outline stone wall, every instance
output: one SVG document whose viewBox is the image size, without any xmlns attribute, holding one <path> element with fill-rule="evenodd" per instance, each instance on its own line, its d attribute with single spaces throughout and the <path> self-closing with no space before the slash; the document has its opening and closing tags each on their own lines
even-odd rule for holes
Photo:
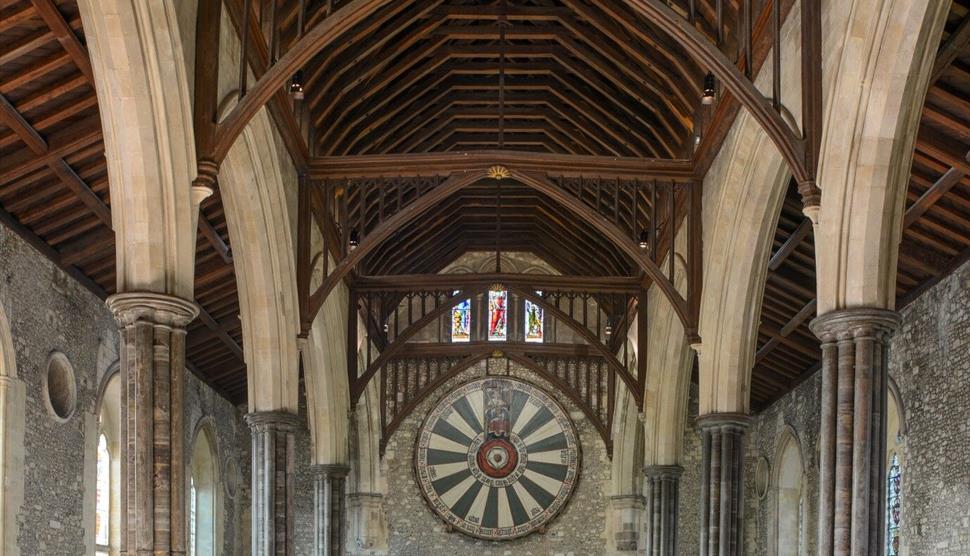
<svg viewBox="0 0 970 556">
<path fill-rule="evenodd" d="M 682 555 L 693 556 L 699 554 L 700 502 L 701 438 L 699 430 L 695 424 L 699 408 L 697 384 L 691 384 L 689 394 L 681 465 L 684 469 L 679 486 L 678 539 L 677 553 Z"/>
<path fill-rule="evenodd" d="M 966 263 L 901 311 L 903 323 L 891 342 L 890 372 L 898 387 L 904 418 L 902 437 L 902 510 L 903 554 L 970 555 L 970 263 Z"/>
<path fill-rule="evenodd" d="M 815 550 L 816 517 L 818 492 L 818 450 L 821 374 L 817 373 L 784 397 L 756 416 L 750 428 L 746 445 L 745 480 L 744 537 L 745 554 L 754 555 L 776 554 L 775 546 L 801 544 L 800 554 L 812 554 Z M 776 541 L 776 535 L 773 531 L 778 493 L 777 480 L 780 445 L 788 434 L 794 435 L 800 447 L 803 464 L 803 534 L 800 540 L 786 537 Z M 759 488 L 758 473 L 759 460 L 767 462 L 766 475 L 768 482 L 767 492 Z"/>
<path fill-rule="evenodd" d="M 7 228 L 0 225 L 0 300 L 10 325 L 19 378 L 24 382 L 26 391 L 23 445 L 8 448 L 23 453 L 23 502 L 17 521 L 17 544 L 22 555 L 60 554 L 93 554 L 94 518 L 94 453 L 97 440 L 97 395 L 103 377 L 116 365 L 118 336 L 116 326 L 103 301 L 66 275 Z M 248 526 L 243 518 L 249 505 L 249 433 L 237 409 L 190 374 L 186 391 L 186 452 L 199 420 L 210 417 L 216 433 L 221 474 L 235 467 L 238 479 L 233 497 L 224 496 L 223 554 L 248 554 Z M 76 376 L 77 407 L 65 423 L 55 419 L 47 407 L 44 379 L 50 353 L 59 351 L 67 357 Z"/>
<path fill-rule="evenodd" d="M 312 458 L 312 440 L 307 422 L 308 408 L 305 387 L 305 383 L 301 380 L 299 388 L 299 414 L 302 426 L 295 435 L 295 447 L 294 478 L 295 498 L 293 506 L 295 552 L 296 556 L 312 556 L 314 547 L 313 543 L 314 527 L 314 493 L 313 474 L 311 470 Z"/>
<path fill-rule="evenodd" d="M 605 518 L 611 468 L 605 445 L 595 428 L 578 407 L 533 373 L 516 365 L 511 365 L 512 375 L 535 383 L 554 395 L 568 411 L 578 430 L 582 452 L 581 474 L 577 487 L 565 509 L 550 524 L 545 534 L 535 533 L 521 539 L 503 542 L 477 540 L 458 533 L 447 533 L 443 524 L 427 506 L 415 480 L 412 464 L 416 434 L 425 416 L 438 399 L 457 384 L 486 373 L 482 362 L 450 380 L 420 403 L 389 439 L 384 459 L 388 488 L 385 504 L 388 522 L 390 554 L 421 556 L 433 554 L 452 555 L 476 554 L 489 555 L 521 554 L 590 556 L 603 554 L 606 546 Z M 504 363 L 496 366 L 504 369 Z"/>
<path fill-rule="evenodd" d="M 897 439 L 902 472 L 902 554 L 962 555 L 970 553 L 970 263 L 965 264 L 899 312 L 903 322 L 890 343 L 890 375 L 897 387 L 902 422 Z M 820 376 L 818 372 L 780 400 L 755 417 L 747 443 L 745 525 L 744 538 L 746 554 L 774 554 L 774 540 L 777 460 L 780 440 L 793 433 L 801 446 L 804 468 L 804 553 L 814 553 L 818 494 L 818 419 L 820 408 Z M 759 496 L 755 477 L 760 458 L 766 459 L 769 470 L 767 495 Z"/>
</svg>

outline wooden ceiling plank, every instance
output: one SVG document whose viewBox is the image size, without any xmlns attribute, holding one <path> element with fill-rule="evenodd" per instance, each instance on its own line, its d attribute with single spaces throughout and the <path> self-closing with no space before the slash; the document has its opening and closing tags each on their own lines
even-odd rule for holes
<svg viewBox="0 0 970 556">
<path fill-rule="evenodd" d="M 22 116 L 19 112 L 9 101 L 5 96 L 0 95 L 0 120 L 13 130 L 16 135 L 36 154 L 44 154 L 48 149 L 48 144 L 40 135 Z"/>
<path fill-rule="evenodd" d="M 685 110 L 690 110 L 696 105 L 699 92 L 698 84 L 687 85 L 692 75 L 673 75 L 668 65 L 659 63 L 648 55 L 643 48 L 639 48 L 634 42 L 635 38 L 613 20 L 597 10 L 592 6 L 578 0 L 564 0 L 565 4 L 616 44 L 629 56 L 651 72 L 658 79 L 664 82 L 666 86 L 664 94 L 677 96 Z"/>
<path fill-rule="evenodd" d="M 75 64 L 92 86 L 94 82 L 90 59 L 86 49 L 80 42 L 69 25 L 52 0 L 32 0 L 32 4 L 64 49 L 68 53 Z"/>
<path fill-rule="evenodd" d="M 804 218 L 792 234 L 787 239 L 783 245 L 774 253 L 769 261 L 768 268 L 773 271 L 778 269 L 781 265 L 795 249 L 808 235 L 812 230 L 812 223 L 808 218 Z"/>
<path fill-rule="evenodd" d="M 962 50 L 970 43 L 970 14 L 967 14 L 942 45 L 935 59 L 929 83 L 930 87 L 941 78 L 943 74 L 959 55 Z"/>
<path fill-rule="evenodd" d="M 210 328 L 235 357 L 241 361 L 245 361 L 242 348 L 237 344 L 211 315 L 207 310 L 200 305 L 199 319 L 209 328 Z"/>
<path fill-rule="evenodd" d="M 90 188 L 62 159 L 58 158 L 48 161 L 48 165 L 53 173 L 60 179 L 62 183 L 74 192 L 82 202 L 90 208 L 107 226 L 111 226 L 110 211 L 100 198 Z M 45 155 L 49 151 L 47 143 L 31 125 L 25 121 L 17 110 L 4 96 L 0 95 L 0 118 L 17 133 L 28 147 L 33 150 L 36 155 Z"/>
<path fill-rule="evenodd" d="M 907 210 L 905 214 L 903 226 L 904 229 L 909 228 L 915 222 L 921 218 L 926 212 L 931 207 L 964 177 L 964 172 L 958 168 L 952 167 L 942 176 L 914 203 Z M 964 158 L 970 162 L 970 151 L 968 151 Z"/>
<path fill-rule="evenodd" d="M 0 20 L 0 33 L 5 32 L 17 26 L 21 23 L 30 19 L 34 18 L 36 14 L 32 5 L 28 4 L 22 4 L 19 10 L 10 12 Z"/>
<path fill-rule="evenodd" d="M 0 82 L 0 94 L 6 95 L 16 90 L 41 78 L 46 74 L 53 72 L 71 63 L 70 55 L 65 51 L 60 51 L 36 62 L 24 68 L 18 73 Z"/>
<path fill-rule="evenodd" d="M 336 115 L 326 123 L 320 120 L 319 116 L 315 117 L 315 124 L 322 127 L 327 131 L 319 134 L 317 144 L 326 154 L 335 154 L 340 143 L 361 123 L 368 113 L 380 110 L 423 77 L 448 62 L 447 57 L 439 55 L 428 58 L 444 41 L 439 40 L 428 43 L 408 58 L 406 62 L 383 74 L 379 82 L 369 84 L 360 91 L 354 90 L 346 95 L 352 99 L 346 104 L 341 103 L 339 99 L 334 99 L 331 106 L 340 106 L 341 113 Z M 335 135 L 330 134 L 339 128 L 341 131 Z M 418 68 L 413 67 L 420 62 Z"/>
</svg>

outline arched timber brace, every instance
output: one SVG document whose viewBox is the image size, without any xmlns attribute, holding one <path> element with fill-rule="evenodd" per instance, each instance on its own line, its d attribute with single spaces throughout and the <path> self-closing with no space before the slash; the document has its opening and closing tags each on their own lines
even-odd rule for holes
<svg viewBox="0 0 970 556">
<path fill-rule="evenodd" d="M 694 13 L 680 14 L 660 0 L 625 0 L 632 8 L 662 29 L 699 63 L 707 67 L 755 118 L 776 146 L 789 166 L 807 205 L 818 206 L 819 200 L 816 182 L 817 161 L 821 139 L 822 83 L 821 76 L 821 12 L 819 2 L 802 2 L 801 41 L 802 50 L 803 134 L 788 124 L 777 109 L 780 105 L 780 21 L 776 21 L 773 31 L 773 90 L 776 98 L 770 100 L 760 93 L 752 81 L 751 68 L 751 0 L 741 0 L 743 17 L 742 43 L 743 73 L 722 50 L 722 22 L 718 20 L 713 41 L 694 26 Z M 779 0 L 772 0 L 771 9 L 777 12 L 781 9 Z"/>
<path fill-rule="evenodd" d="M 671 303 L 692 339 L 696 339 L 701 279 L 700 191 L 695 183 L 683 180 L 563 177 L 553 178 L 539 172 L 525 172 L 515 168 L 493 167 L 492 169 L 454 173 L 446 179 L 434 175 L 425 177 L 328 179 L 321 185 L 310 185 L 315 192 L 301 191 L 299 235 L 301 264 L 302 323 L 304 333 L 336 284 L 347 277 L 369 253 L 367 268 L 379 267 L 390 253 L 381 247 L 382 243 L 405 232 L 404 228 L 467 187 L 486 178 L 489 171 L 499 172 L 499 177 L 520 183 L 579 218 L 602 242 L 633 261 L 632 270 L 644 273 L 643 288 L 656 284 Z M 307 290 L 312 269 L 308 246 L 312 198 L 315 193 L 317 200 L 313 216 L 323 234 L 324 252 L 333 256 L 335 264 L 331 271 L 328 256 L 317 259 L 323 268 L 323 282 L 313 293 Z M 677 256 L 669 256 L 674 237 L 684 219 L 689 240 L 686 256 L 687 288 L 686 297 L 673 286 Z M 495 183 L 493 175 L 486 183 Z"/>
<path fill-rule="evenodd" d="M 634 365 L 627 342 L 612 342 L 614 338 L 625 338 L 643 300 L 640 278 L 581 277 L 533 274 L 437 274 L 429 275 L 357 277 L 351 295 L 351 313 L 363 316 L 366 336 L 358 343 L 356 327 L 351 327 L 349 345 L 361 345 L 360 354 L 364 361 L 347 360 L 352 403 L 359 399 L 371 379 L 378 379 L 383 397 L 385 439 L 426 394 L 451 377 L 485 357 L 504 356 L 534 370 L 569 395 L 590 416 L 609 445 L 610 424 L 615 403 L 617 377 L 624 382 L 640 407 L 643 400 L 643 365 Z M 486 331 L 489 314 L 487 307 L 488 290 L 503 289 L 509 293 L 506 305 L 507 335 L 505 341 L 489 341 Z M 541 343 L 525 342 L 524 307 L 526 300 L 542 309 L 545 334 Z M 452 309 L 467 300 L 471 303 L 471 332 L 467 341 L 452 341 Z"/>
<path fill-rule="evenodd" d="M 383 6 L 389 0 L 353 0 L 329 14 L 306 32 L 285 54 L 272 64 L 275 51 L 271 56 L 271 64 L 250 88 L 245 88 L 246 56 L 242 56 L 243 68 L 241 72 L 240 101 L 225 119 L 216 125 L 212 143 L 200 161 L 205 160 L 217 166 L 223 161 L 232 145 L 252 118 L 276 93 L 280 91 L 290 78 L 316 54 L 332 43 L 344 33 Z M 271 44 L 271 51 L 276 48 Z"/>
<path fill-rule="evenodd" d="M 673 306 L 689 335 L 696 337 L 696 314 L 692 304 L 679 293 L 673 284 L 674 257 L 668 257 L 667 275 L 659 266 L 656 257 L 660 254 L 654 249 L 640 247 L 636 234 L 631 233 L 635 227 L 625 229 L 620 227 L 618 211 L 612 210 L 617 222 L 604 215 L 600 197 L 595 197 L 593 205 L 584 200 L 581 189 L 577 195 L 543 175 L 518 171 L 513 169 L 509 171 L 513 178 L 531 187 L 553 199 L 576 216 L 588 222 L 638 264 L 649 280 L 658 286 Z M 676 208 L 672 206 L 675 202 L 672 183 L 671 191 L 668 195 L 670 205 L 668 214 L 673 215 L 668 219 L 667 234 L 672 242 L 676 227 Z M 657 237 L 656 218 L 651 223 L 652 229 L 648 236 Z M 700 271 L 699 264 L 696 268 L 688 269 L 689 275 Z M 699 203 L 691 212 L 698 216 L 700 209 Z M 691 249 L 700 248 L 699 243 L 691 242 Z M 656 211 L 656 195 L 650 209 Z M 696 296 L 699 301 L 700 289 L 695 289 Z M 692 198 L 697 197 L 695 193 L 688 196 Z M 614 207 L 606 207 L 605 211 L 609 211 Z M 693 254 L 687 260 L 695 260 Z M 700 260 L 698 255 L 695 263 Z M 655 182 L 653 190 L 657 189 Z"/>
<path fill-rule="evenodd" d="M 711 71 L 733 98 L 753 114 L 790 165 L 807 206 L 817 206 L 819 194 L 815 182 L 821 123 L 820 3 L 801 2 L 802 92 L 802 132 L 783 118 L 779 74 L 782 18 L 790 6 L 783 0 L 763 2 L 760 13 L 752 14 L 753 0 L 737 0 L 735 20 L 694 13 L 695 3 L 672 7 L 660 0 L 610 0 L 589 5 L 568 0 L 563 7 L 516 7 L 509 15 L 521 37 L 545 42 L 536 50 L 509 48 L 508 56 L 532 59 L 515 65 L 539 73 L 541 103 L 519 90 L 508 95 L 534 107 L 519 117 L 542 117 L 539 125 L 509 122 L 506 128 L 522 137 L 512 148 L 543 147 L 566 158 L 608 153 L 621 156 L 659 156 L 657 148 L 643 149 L 643 137 L 651 136 L 668 156 L 695 170 L 710 153 L 694 153 L 694 160 L 682 160 L 691 150 L 663 136 L 690 124 L 690 105 L 700 85 L 696 71 Z M 268 103 L 301 170 L 328 166 L 328 160 L 306 156 L 330 134 L 340 134 L 338 150 L 326 153 L 365 155 L 352 148 L 363 134 L 374 134 L 371 153 L 417 141 L 407 135 L 422 127 L 410 119 L 422 112 L 412 103 L 429 102 L 428 109 L 444 122 L 414 151 L 452 150 L 456 154 L 482 143 L 477 125 L 463 125 L 469 116 L 493 120 L 493 114 L 437 101 L 462 93 L 470 84 L 487 91 L 491 86 L 480 75 L 489 62 L 468 62 L 478 56 L 491 56 L 477 47 L 466 51 L 448 41 L 491 37 L 492 27 L 451 25 L 457 19 L 491 20 L 497 12 L 486 8 L 430 2 L 389 2 L 385 0 L 356 0 L 332 4 L 296 3 L 283 8 L 249 0 L 226 0 L 229 14 L 242 40 L 239 77 L 240 102 L 219 122 L 213 101 L 216 63 L 197 65 L 198 107 L 199 181 L 213 182 L 226 153 L 258 110 Z M 307 100 L 310 116 L 286 98 L 291 79 L 311 62 L 317 64 L 306 85 L 324 93 Z M 770 26 L 774 98 L 765 98 L 751 82 Z M 606 95 L 635 122 L 631 135 L 618 137 L 615 132 L 626 125 L 596 105 L 600 94 Z M 399 59 L 411 44 L 426 56 L 404 56 L 401 64 L 372 58 L 381 45 L 390 47 Z M 330 114 L 337 105 L 323 100 L 336 98 L 358 108 Z M 356 78 L 347 69 L 350 60 L 361 60 L 364 77 Z M 532 20 L 550 23 L 534 30 L 518 22 Z M 319 128 L 322 132 L 303 137 L 302 125 Z M 415 34 L 395 36 L 399 29 L 413 29 L 403 22 L 416 25 Z M 376 76 L 381 74 L 379 87 L 361 89 Z M 559 82 L 579 96 L 575 99 L 561 93 Z M 257 78 L 250 88 L 246 81 L 250 70 Z M 533 60 L 536 55 L 551 56 L 548 63 Z M 651 59 L 651 46 L 665 62 Z M 332 95 L 339 91 L 349 92 L 349 98 Z M 375 32 L 373 44 L 362 40 Z M 658 70 L 669 62 L 669 73 Z M 636 40 L 619 40 L 626 33 Z M 407 87 L 417 85 L 420 95 Z M 347 125 L 333 125 L 335 118 Z"/>
<path fill-rule="evenodd" d="M 358 214 L 357 222 L 350 221 L 349 205 L 350 187 L 359 189 L 362 196 L 369 196 L 368 185 L 348 182 L 344 190 L 324 191 L 324 222 L 336 220 L 339 238 L 328 238 L 327 230 L 322 230 L 324 237 L 324 253 L 330 252 L 334 240 L 340 241 L 336 251 L 342 257 L 328 273 L 327 257 L 323 257 L 324 265 L 324 278 L 322 284 L 310 294 L 306 304 L 309 313 L 301 319 L 304 323 L 311 322 L 335 286 L 369 253 L 379 246 L 383 241 L 439 202 L 486 175 L 481 170 L 453 174 L 444 181 L 419 181 L 414 184 L 413 192 L 406 197 L 400 187 L 394 199 L 386 199 L 379 183 L 375 189 L 378 193 L 378 205 L 364 204 Z M 309 214 L 298 224 L 302 227 L 310 226 Z M 374 222 L 369 220 L 368 210 L 376 210 Z M 383 202 L 394 203 L 386 207 Z M 369 221 L 372 227 L 365 228 Z"/>
<path fill-rule="evenodd" d="M 486 372 L 493 375 L 503 375 L 509 372 L 508 362 L 514 362 L 534 372 L 568 397 L 584 412 L 601 436 L 608 449 L 612 453 L 611 429 L 615 402 L 615 376 L 608 372 L 606 362 L 576 345 L 561 345 L 481 342 L 469 344 L 411 344 L 408 350 L 392 361 L 379 376 L 382 433 L 381 438 L 382 450 L 389 438 L 404 419 L 429 395 L 450 379 L 481 361 L 487 361 Z"/>
</svg>

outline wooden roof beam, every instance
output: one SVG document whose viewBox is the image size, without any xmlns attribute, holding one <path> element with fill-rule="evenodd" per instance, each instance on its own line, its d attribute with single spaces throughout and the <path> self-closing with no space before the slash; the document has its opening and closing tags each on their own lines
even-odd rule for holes
<svg viewBox="0 0 970 556">
<path fill-rule="evenodd" d="M 591 105 L 574 95 L 566 94 L 552 80 L 530 80 L 526 86 L 506 79 L 506 91 L 514 90 L 522 86 L 530 91 L 523 93 L 506 92 L 506 106 L 529 105 L 546 105 L 585 132 L 609 154 L 620 156 L 646 156 L 649 149 L 642 136 L 636 133 L 624 135 L 619 133 L 622 123 L 608 120 L 617 118 L 614 114 L 604 111 L 605 107 Z M 395 105 L 387 116 L 381 119 L 385 121 L 402 112 L 403 117 L 391 120 L 385 128 L 376 132 L 381 134 L 376 141 L 375 149 L 364 149 L 358 154 L 367 154 L 371 150 L 393 151 L 400 141 L 414 133 L 419 128 L 411 122 L 423 117 L 429 121 L 451 105 L 474 104 L 495 104 L 498 95 L 478 92 L 466 92 L 462 90 L 467 80 L 450 78 L 435 89 L 434 101 L 446 97 L 448 103 L 426 116 L 424 111 L 406 111 L 407 105 L 420 97 L 412 97 L 404 103 Z M 467 85 L 471 87 L 497 90 L 497 80 L 479 81 Z M 390 133 L 403 128 L 404 132 L 388 137 Z"/>
<path fill-rule="evenodd" d="M 71 25 L 66 21 L 52 0 L 32 0 L 33 6 L 78 68 L 81 72 L 93 86 L 94 82 L 90 59 L 86 49 L 75 35 Z"/>
<path fill-rule="evenodd" d="M 942 45 L 935 59 L 929 83 L 930 89 L 938 81 L 964 48 L 970 43 L 970 14 L 967 14 Z"/>
<path fill-rule="evenodd" d="M 682 159 L 660 159 L 563 155 L 499 150 L 440 153 L 371 155 L 332 157 L 313 157 L 309 163 L 309 179 L 319 180 L 331 178 L 370 178 L 392 176 L 423 176 L 446 175 L 457 171 L 484 170 L 494 165 L 502 165 L 518 168 L 524 171 L 538 171 L 557 176 L 584 176 L 588 177 L 656 179 L 683 182 L 694 180 L 693 168 L 690 161 Z"/>
</svg>

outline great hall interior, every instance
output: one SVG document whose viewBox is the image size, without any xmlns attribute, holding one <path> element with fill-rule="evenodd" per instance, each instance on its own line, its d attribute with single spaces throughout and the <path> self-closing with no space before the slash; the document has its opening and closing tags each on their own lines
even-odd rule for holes
<svg viewBox="0 0 970 556">
<path fill-rule="evenodd" d="M 970 0 L 2 0 L 0 15 L 0 556 L 589 555 L 970 555 Z"/>
</svg>

